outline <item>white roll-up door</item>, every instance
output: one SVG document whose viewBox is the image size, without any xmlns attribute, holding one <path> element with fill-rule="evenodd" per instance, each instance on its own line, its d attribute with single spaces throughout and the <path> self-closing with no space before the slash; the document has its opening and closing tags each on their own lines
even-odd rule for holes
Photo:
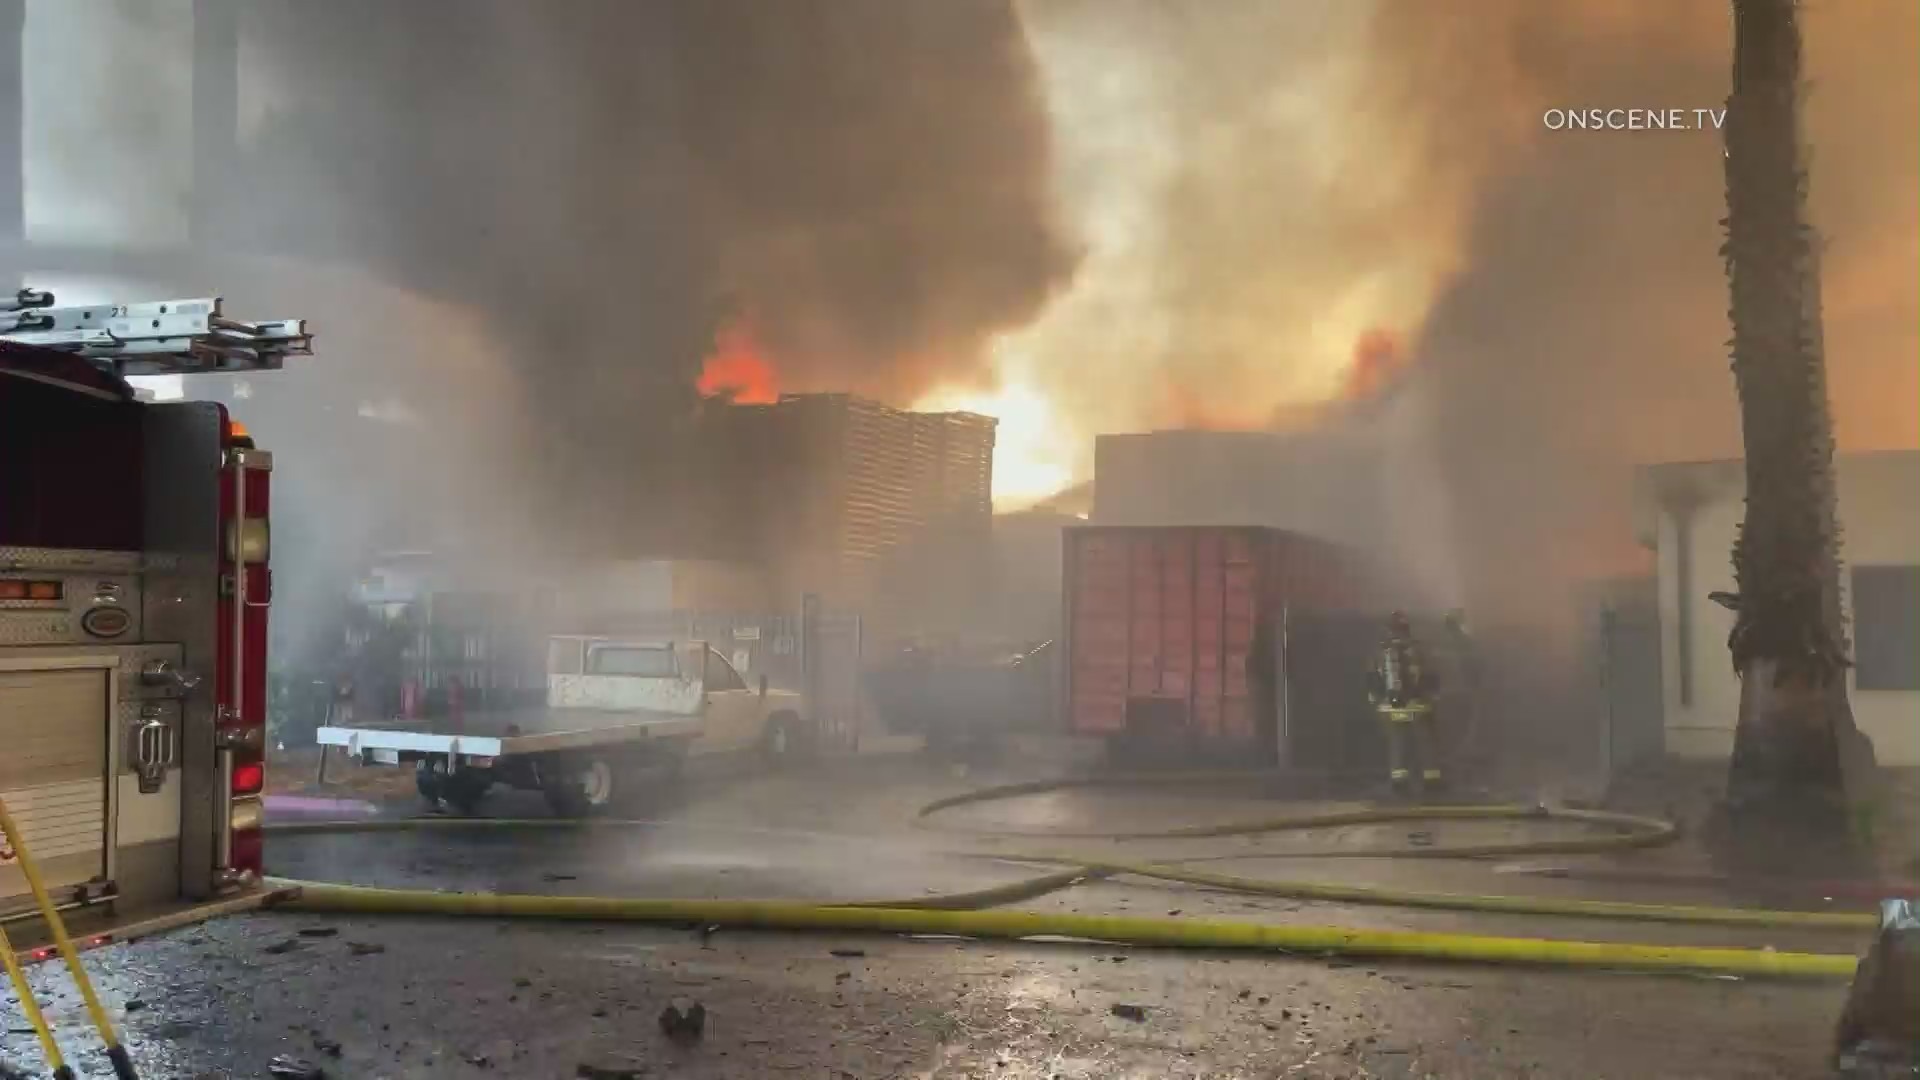
<svg viewBox="0 0 1920 1080">
<path fill-rule="evenodd" d="M 106 784 L 110 706 L 108 670 L 96 667 L 43 670 L 0 670 L 0 800 L 4 800 L 50 890 L 61 891 L 107 874 L 108 812 Z M 0 842 L 0 916 L 32 903 L 30 891 L 13 852 Z"/>
</svg>

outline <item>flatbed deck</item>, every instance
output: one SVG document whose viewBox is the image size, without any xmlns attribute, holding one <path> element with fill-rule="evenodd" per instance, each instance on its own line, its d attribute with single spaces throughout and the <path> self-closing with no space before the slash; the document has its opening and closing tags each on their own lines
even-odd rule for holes
<svg viewBox="0 0 1920 1080">
<path fill-rule="evenodd" d="M 352 754 L 373 750 L 499 758 L 611 745 L 662 738 L 698 736 L 702 729 L 702 717 L 676 713 L 628 710 L 562 709 L 530 709 L 469 714 L 456 723 L 449 718 L 319 728 L 316 741 L 321 745 L 345 747 Z"/>
</svg>

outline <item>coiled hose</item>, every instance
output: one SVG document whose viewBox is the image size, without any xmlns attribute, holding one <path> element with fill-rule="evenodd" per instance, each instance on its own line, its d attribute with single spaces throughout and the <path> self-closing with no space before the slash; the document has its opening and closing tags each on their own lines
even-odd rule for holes
<svg viewBox="0 0 1920 1080">
<path fill-rule="evenodd" d="M 1769 948 L 1684 947 L 1174 918 L 1151 918 L 992 910 L 1102 878 L 1134 876 L 1261 896 L 1458 911 L 1870 933 L 1878 922 L 1869 914 L 1800 912 L 1399 890 L 1316 882 L 1253 879 L 1192 869 L 1188 864 L 1238 856 L 1202 856 L 1149 862 L 1116 860 L 1070 852 L 968 852 L 1001 861 L 1059 865 L 1064 868 L 1003 886 L 954 894 L 847 902 L 696 900 L 446 893 L 275 879 L 269 884 L 287 891 L 283 904 L 318 911 L 711 923 L 771 929 L 863 931 L 1001 938 L 1055 937 L 1140 945 L 1293 951 L 1331 954 L 1788 977 L 1849 979 L 1857 964 L 1852 955 L 1780 952 Z M 1064 832 L 993 829 L 958 833 L 973 837 L 1063 840 L 1168 840 L 1247 836 L 1360 824 L 1503 820 L 1571 822 L 1602 830 L 1596 835 L 1514 843 L 1315 851 L 1310 857 L 1451 858 L 1604 852 L 1648 848 L 1673 842 L 1678 831 L 1669 821 L 1608 812 L 1519 805 L 1382 807 L 1145 831 Z M 1210 785 L 1247 780 L 1248 773 L 1105 775 L 996 786 L 936 800 L 915 813 L 917 826 L 952 833 L 934 818 L 955 807 L 1075 788 Z M 429 818 L 292 824 L 272 827 L 277 835 L 417 829 L 622 828 L 639 823 L 615 820 Z"/>
</svg>

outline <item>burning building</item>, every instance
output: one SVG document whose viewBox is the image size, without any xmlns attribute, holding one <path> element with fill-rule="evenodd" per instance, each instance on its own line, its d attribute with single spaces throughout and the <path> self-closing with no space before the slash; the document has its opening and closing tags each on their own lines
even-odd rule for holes
<svg viewBox="0 0 1920 1080">
<path fill-rule="evenodd" d="M 1384 467 L 1378 446 L 1357 435 L 1332 430 L 1303 432 L 1168 430 L 1148 433 L 1107 435 L 1096 438 L 1092 522 L 1117 525 L 1258 525 L 1287 529 L 1346 543 L 1368 544 L 1383 532 Z"/>
</svg>

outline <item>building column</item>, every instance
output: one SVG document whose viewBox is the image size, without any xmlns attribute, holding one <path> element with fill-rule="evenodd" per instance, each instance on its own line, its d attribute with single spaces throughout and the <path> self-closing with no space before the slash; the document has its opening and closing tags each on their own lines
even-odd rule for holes
<svg viewBox="0 0 1920 1080">
<path fill-rule="evenodd" d="M 203 248 L 219 246 L 224 197 L 231 188 L 233 174 L 238 165 L 238 32 L 240 0 L 194 0 L 192 96 L 194 157 L 189 229 L 190 245 Z"/>
<path fill-rule="evenodd" d="M 0 0 L 0 243 L 17 242 L 25 239 L 24 192 L 24 34 L 27 0 Z"/>
</svg>

